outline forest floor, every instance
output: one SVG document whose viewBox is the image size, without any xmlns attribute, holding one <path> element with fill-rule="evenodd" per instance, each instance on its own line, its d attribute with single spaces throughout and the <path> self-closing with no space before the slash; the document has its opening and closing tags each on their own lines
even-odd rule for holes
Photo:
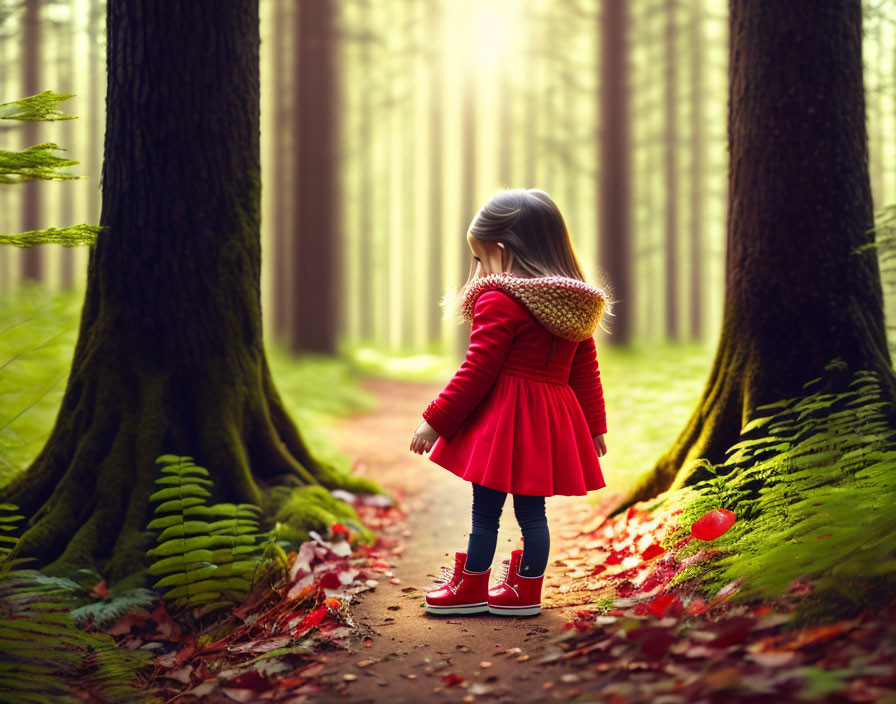
<svg viewBox="0 0 896 704">
<path fill-rule="evenodd" d="M 331 433 L 334 443 L 354 458 L 356 473 L 372 477 L 399 498 L 400 520 L 378 528 L 391 536 L 389 556 L 378 565 L 383 577 L 374 589 L 356 595 L 350 610 L 363 634 L 353 648 L 322 655 L 321 690 L 312 700 L 356 702 L 487 701 L 529 702 L 564 701 L 680 703 L 750 701 L 798 702 L 895 701 L 896 608 L 792 628 L 791 614 L 813 587 L 810 581 L 795 580 L 787 594 L 767 603 L 734 604 L 738 583 L 727 584 L 706 602 L 694 589 L 663 590 L 670 577 L 695 561 L 713 556 L 709 549 L 680 563 L 656 542 L 675 514 L 639 510 L 639 504 L 613 519 L 604 518 L 615 498 L 609 490 L 596 507 L 584 497 L 552 497 L 546 502 L 552 545 L 539 617 L 438 616 L 425 613 L 423 601 L 442 565 L 450 565 L 455 550 L 465 550 L 470 526 L 470 484 L 408 449 L 422 407 L 442 389 L 437 385 L 368 378 L 361 385 L 380 399 L 379 410 L 342 419 Z M 521 547 L 510 496 L 502 517 L 493 575 L 513 548 Z"/>
<path fill-rule="evenodd" d="M 343 685 L 343 673 L 358 673 L 360 677 L 338 693 L 346 701 L 418 701 L 437 691 L 456 700 L 472 691 L 496 693 L 503 689 L 515 692 L 514 701 L 531 701 L 522 697 L 524 690 L 533 693 L 532 701 L 573 696 L 577 687 L 558 681 L 557 668 L 534 662 L 546 652 L 549 635 L 558 633 L 574 615 L 575 607 L 552 603 L 551 595 L 567 578 L 555 567 L 549 566 L 545 579 L 542 614 L 536 617 L 505 617 L 488 614 L 441 616 L 429 614 L 423 609 L 423 594 L 433 587 L 441 565 L 451 566 L 455 550 L 465 551 L 471 522 L 472 485 L 408 448 L 422 407 L 442 389 L 438 385 L 369 378 L 361 385 L 381 400 L 381 410 L 343 419 L 332 435 L 334 443 L 361 462 L 355 473 L 366 475 L 401 497 L 407 521 L 389 528 L 405 537 L 403 550 L 386 576 L 400 581 L 398 585 L 384 579 L 376 589 L 358 595 L 360 603 L 351 609 L 357 621 L 376 631 L 371 643 L 346 657 L 337 657 L 322 677 L 324 684 Z M 497 583 L 501 561 L 522 545 L 510 495 L 504 507 L 490 583 Z M 594 510 L 583 497 L 556 496 L 546 501 L 549 526 L 559 526 L 559 516 L 593 517 Z M 571 547 L 556 528 L 552 533 L 552 560 Z M 452 672 L 464 680 L 447 687 L 445 676 Z"/>
</svg>

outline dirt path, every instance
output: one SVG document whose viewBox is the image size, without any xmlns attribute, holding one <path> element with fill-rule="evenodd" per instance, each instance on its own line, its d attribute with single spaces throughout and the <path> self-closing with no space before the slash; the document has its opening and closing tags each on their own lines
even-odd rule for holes
<svg viewBox="0 0 896 704">
<path fill-rule="evenodd" d="M 502 617 L 489 614 L 440 616 L 430 615 L 423 608 L 423 597 L 443 565 L 450 565 L 455 550 L 466 550 L 472 497 L 472 485 L 409 449 L 411 436 L 426 405 L 444 386 L 367 378 L 362 385 L 381 399 L 378 411 L 348 418 L 329 432 L 334 442 L 353 458 L 365 464 L 357 469 L 402 496 L 409 524 L 398 527 L 406 538 L 406 551 L 389 559 L 394 565 L 375 589 L 359 594 L 351 610 L 360 623 L 373 630 L 372 642 L 351 653 L 335 654 L 325 668 L 323 682 L 335 692 L 327 701 L 366 702 L 483 701 L 509 701 L 517 702 L 564 701 L 578 694 L 577 686 L 558 664 L 537 664 L 538 657 L 558 648 L 548 640 L 562 631 L 576 609 L 551 602 L 564 578 L 554 563 L 568 548 L 560 522 L 573 516 L 594 517 L 594 510 L 583 497 L 550 497 L 546 503 L 551 536 L 551 550 L 543 596 L 542 613 L 536 617 Z M 502 560 L 522 544 L 512 505 L 512 497 L 508 496 L 502 517 L 496 554 L 492 567 L 492 583 L 496 582 Z M 464 681 L 448 687 L 445 678 L 453 672 Z M 400 583 L 389 582 L 393 575 Z"/>
</svg>

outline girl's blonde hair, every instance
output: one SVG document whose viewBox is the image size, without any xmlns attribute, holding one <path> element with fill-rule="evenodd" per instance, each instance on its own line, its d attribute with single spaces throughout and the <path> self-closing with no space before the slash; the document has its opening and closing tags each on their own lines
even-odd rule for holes
<svg viewBox="0 0 896 704">
<path fill-rule="evenodd" d="M 503 244 L 509 256 L 507 266 L 514 265 L 529 277 L 563 276 L 591 283 L 610 295 L 609 281 L 601 271 L 595 270 L 592 276 L 586 277 L 577 255 L 565 221 L 557 205 L 546 191 L 537 188 L 521 189 L 501 189 L 486 202 L 475 216 L 469 228 L 469 234 L 481 240 Z M 472 257 L 467 281 L 459 288 L 446 293 L 440 303 L 446 317 L 451 317 L 464 295 L 466 288 L 475 278 L 476 262 Z"/>
</svg>

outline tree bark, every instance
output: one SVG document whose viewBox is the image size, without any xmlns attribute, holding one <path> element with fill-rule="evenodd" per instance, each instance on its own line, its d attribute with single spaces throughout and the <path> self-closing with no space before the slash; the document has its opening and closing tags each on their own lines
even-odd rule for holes
<svg viewBox="0 0 896 704">
<path fill-rule="evenodd" d="M 42 51 L 41 0 L 25 0 L 22 21 L 22 89 L 25 96 L 30 96 L 42 92 L 41 83 Z M 22 232 L 42 229 L 42 199 L 43 187 L 40 180 L 30 180 L 23 183 L 22 220 Z M 23 249 L 21 255 L 21 275 L 23 279 L 44 280 L 43 247 L 37 246 Z M 26 121 L 22 129 L 23 149 L 40 143 L 41 129 L 41 121 Z"/>
<path fill-rule="evenodd" d="M 273 46 L 275 74 L 273 78 L 275 86 L 272 109 L 274 118 L 270 128 L 273 132 L 273 170 L 276 180 L 272 186 L 275 191 L 273 206 L 274 231 L 273 236 L 274 263 L 273 278 L 274 297 L 273 304 L 274 323 L 273 329 L 278 340 L 285 341 L 289 333 L 289 326 L 293 316 L 292 308 L 295 301 L 292 292 L 289 264 L 291 260 L 290 235 L 293 231 L 291 213 L 293 209 L 289 153 L 292 146 L 289 139 L 288 118 L 293 102 L 287 97 L 295 94 L 292 83 L 289 57 L 285 53 L 286 36 L 292 17 L 287 7 L 287 0 L 274 0 Z"/>
<path fill-rule="evenodd" d="M 680 335 L 678 249 L 678 131 L 677 123 L 678 101 L 678 71 L 676 11 L 678 0 L 665 0 L 664 65 L 664 109 L 665 123 L 664 136 L 665 198 L 664 222 L 665 232 L 665 335 L 670 341 L 677 342 Z"/>
<path fill-rule="evenodd" d="M 428 26 L 432 28 L 428 51 L 430 76 L 428 112 L 429 120 L 429 163 L 428 232 L 426 236 L 430 238 L 429 254 L 426 265 L 427 275 L 427 296 L 428 346 L 438 345 L 442 338 L 442 310 L 439 302 L 444 292 L 444 278 L 442 274 L 443 210 L 443 185 L 444 153 L 442 144 L 443 136 L 443 87 L 445 80 L 445 50 L 442 29 L 444 25 L 445 6 L 442 0 L 431 0 L 430 19 Z"/>
<path fill-rule="evenodd" d="M 600 58 L 598 63 L 602 68 L 599 109 L 601 118 L 599 145 L 599 191 L 598 195 L 600 224 L 599 229 L 601 260 L 613 285 L 613 298 L 621 303 L 612 319 L 612 335 L 606 337 L 607 342 L 614 345 L 626 345 L 632 341 L 634 319 L 632 270 L 633 266 L 631 243 L 632 239 L 630 181 L 631 165 L 628 63 L 629 3 L 625 0 L 604 0 L 600 17 L 601 27 Z"/>
<path fill-rule="evenodd" d="M 336 165 L 338 159 L 336 138 L 337 134 L 335 24 L 338 6 L 332 0 L 295 3 L 295 74 L 297 85 L 295 114 L 296 156 L 294 163 L 297 206 L 293 223 L 293 323 L 290 328 L 289 347 L 293 352 L 311 352 L 327 355 L 336 355 L 340 307 L 338 302 L 339 246 Z"/>
<path fill-rule="evenodd" d="M 30 520 L 15 554 L 37 557 L 49 574 L 63 574 L 73 567 L 94 566 L 112 583 L 140 569 L 154 536 L 144 530 L 152 512 L 147 498 L 155 489 L 155 458 L 164 453 L 189 455 L 209 470 L 215 483 L 213 500 L 264 505 L 265 489 L 276 484 L 334 486 L 340 479 L 311 456 L 272 382 L 263 344 L 260 292 L 259 20 L 257 0 L 222 3 L 211 0 L 110 0 L 108 4 L 108 103 L 101 224 L 107 228 L 90 249 L 86 295 L 68 383 L 56 422 L 46 446 L 28 469 L 0 491 L 0 500 L 18 504 Z"/>
<path fill-rule="evenodd" d="M 57 44 L 57 61 L 60 92 L 68 94 L 74 93 L 73 65 L 75 56 L 75 29 L 76 3 L 72 0 L 67 1 L 69 18 L 58 30 L 56 38 Z M 62 289 L 69 290 L 75 285 L 75 248 L 63 247 L 60 252 L 60 285 Z M 61 202 L 60 215 L 63 226 L 75 224 L 75 190 L 71 187 L 65 187 L 60 194 Z M 76 132 L 73 120 L 65 120 L 61 128 L 65 148 L 74 151 Z"/>
<path fill-rule="evenodd" d="M 704 300 L 705 296 L 704 277 L 704 225 L 706 197 L 705 179 L 706 145 L 704 94 L 704 50 L 705 42 L 703 27 L 705 13 L 704 0 L 693 0 L 690 9 L 689 47 L 691 80 L 690 98 L 691 108 L 691 143 L 692 165 L 690 171 L 690 225 L 689 272 L 690 280 L 689 293 L 690 311 L 689 320 L 690 336 L 693 341 L 703 341 L 705 326 Z"/>
<path fill-rule="evenodd" d="M 804 383 L 818 376 L 827 377 L 826 393 L 844 389 L 854 372 L 863 369 L 879 372 L 888 402 L 896 399 L 896 382 L 886 340 L 878 257 L 874 248 L 852 255 L 853 248 L 872 240 L 873 215 L 868 163 L 862 64 L 862 17 L 860 0 L 819 3 L 815 0 L 774 3 L 731 0 L 730 33 L 729 142 L 730 146 L 728 234 L 725 299 L 721 337 L 703 396 L 678 438 L 614 514 L 666 490 L 690 485 L 711 475 L 692 461 L 701 458 L 718 465 L 758 406 L 801 395 Z M 836 357 L 846 363 L 846 373 L 828 375 L 823 367 Z"/>
</svg>

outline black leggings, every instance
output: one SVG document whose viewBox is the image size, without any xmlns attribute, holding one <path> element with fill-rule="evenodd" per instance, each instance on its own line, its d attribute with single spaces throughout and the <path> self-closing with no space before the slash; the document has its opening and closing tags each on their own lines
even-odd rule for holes
<svg viewBox="0 0 896 704">
<path fill-rule="evenodd" d="M 496 548 L 500 518 L 507 493 L 473 483 L 472 531 L 469 537 L 466 562 L 466 569 L 473 572 L 483 572 L 491 566 Z M 550 543 L 550 537 L 545 512 L 545 496 L 513 494 L 514 511 L 524 539 L 520 575 L 536 577 L 543 575 L 547 565 Z"/>
</svg>

